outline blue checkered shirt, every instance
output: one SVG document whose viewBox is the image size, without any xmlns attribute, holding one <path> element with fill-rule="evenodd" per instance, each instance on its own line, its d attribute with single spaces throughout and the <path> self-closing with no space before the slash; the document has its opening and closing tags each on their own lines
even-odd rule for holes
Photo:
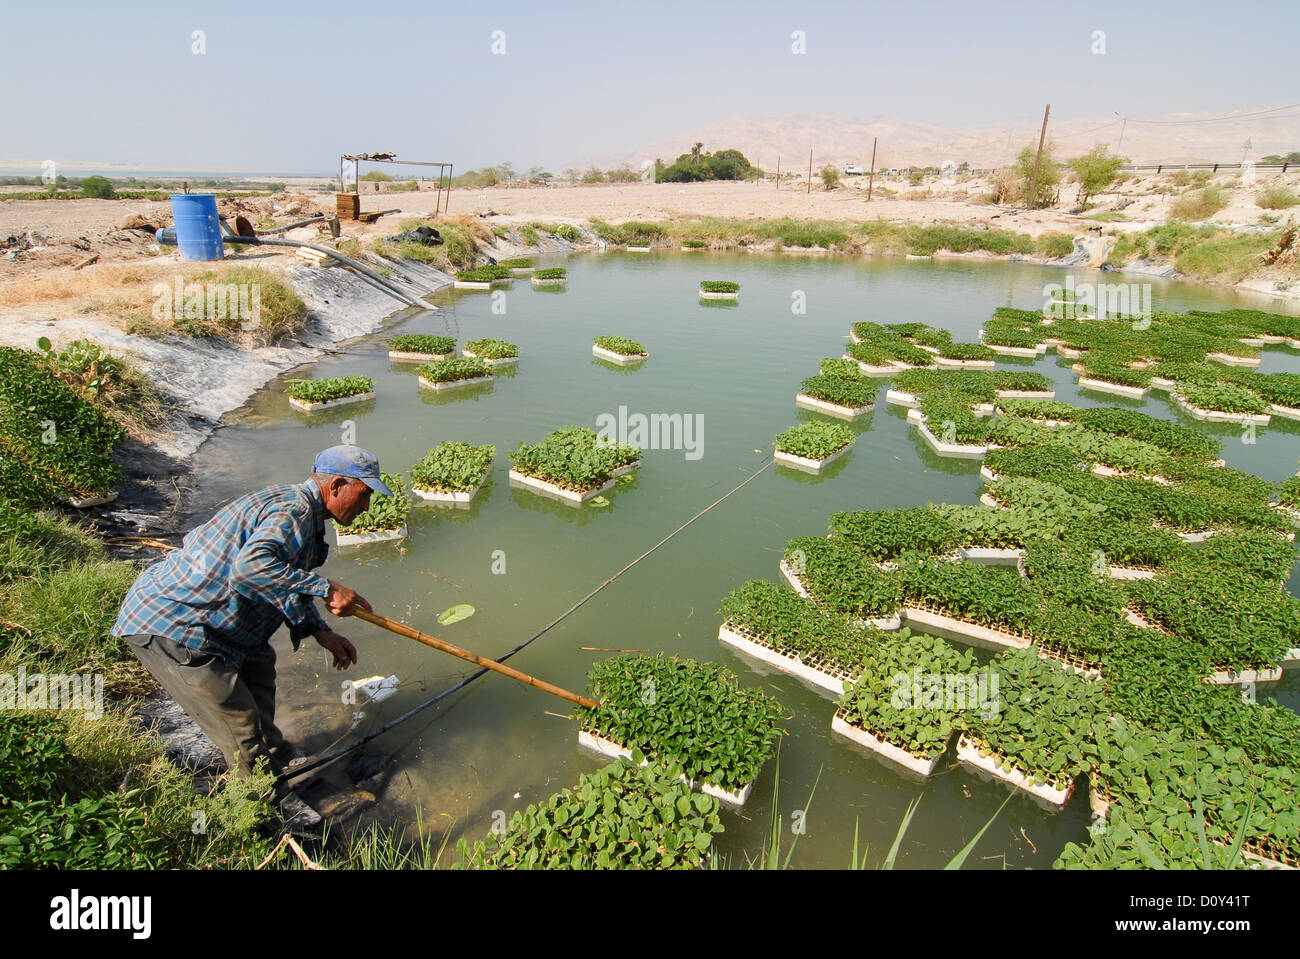
<svg viewBox="0 0 1300 959">
<path fill-rule="evenodd" d="M 329 580 L 309 571 L 324 564 L 329 549 L 324 539 L 324 503 L 314 479 L 298 485 L 276 485 L 249 494 L 224 507 L 211 520 L 187 534 L 180 548 L 139 576 L 124 601 L 112 635 L 152 634 L 170 638 L 196 651 L 216 654 L 237 668 L 250 652 L 268 641 L 281 624 L 288 624 L 295 651 L 302 638 L 326 627 L 311 597 L 328 595 Z"/>
</svg>

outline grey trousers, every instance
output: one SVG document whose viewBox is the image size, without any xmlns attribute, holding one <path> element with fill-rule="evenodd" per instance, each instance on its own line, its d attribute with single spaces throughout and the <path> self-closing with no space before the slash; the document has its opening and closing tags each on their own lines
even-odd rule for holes
<svg viewBox="0 0 1300 959">
<path fill-rule="evenodd" d="M 137 657 L 222 752 L 230 770 L 241 777 L 249 774 L 260 757 L 265 757 L 273 774 L 280 775 L 294 751 L 275 724 L 276 653 L 268 643 L 251 653 L 237 670 L 217 656 L 197 652 L 166 637 L 140 634 L 124 637 Z"/>
</svg>

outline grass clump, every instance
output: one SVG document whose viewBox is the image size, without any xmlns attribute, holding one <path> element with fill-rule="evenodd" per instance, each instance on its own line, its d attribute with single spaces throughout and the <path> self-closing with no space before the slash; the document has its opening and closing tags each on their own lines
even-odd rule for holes
<svg viewBox="0 0 1300 959">
<path fill-rule="evenodd" d="M 1279 181 L 1260 190 L 1256 195 L 1256 205 L 1265 209 L 1287 209 L 1300 203 L 1300 197 L 1283 183 Z"/>
<path fill-rule="evenodd" d="M 717 293 L 737 293 L 740 288 L 739 284 L 732 281 L 701 281 L 699 286 L 700 292 Z"/>
<path fill-rule="evenodd" d="M 1216 184 L 1208 184 L 1201 189 L 1184 195 L 1175 200 L 1171 207 L 1171 216 L 1178 219 L 1195 221 L 1207 219 L 1227 206 L 1229 201 L 1226 192 Z"/>
</svg>

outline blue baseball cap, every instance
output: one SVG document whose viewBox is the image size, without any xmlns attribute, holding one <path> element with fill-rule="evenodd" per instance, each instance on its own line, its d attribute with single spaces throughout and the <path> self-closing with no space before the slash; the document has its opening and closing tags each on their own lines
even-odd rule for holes
<svg viewBox="0 0 1300 959">
<path fill-rule="evenodd" d="M 369 451 L 356 446 L 338 445 L 322 451 L 316 455 L 313 472 L 333 474 L 363 481 L 374 491 L 386 495 L 392 495 L 392 490 L 382 481 L 377 458 Z"/>
</svg>

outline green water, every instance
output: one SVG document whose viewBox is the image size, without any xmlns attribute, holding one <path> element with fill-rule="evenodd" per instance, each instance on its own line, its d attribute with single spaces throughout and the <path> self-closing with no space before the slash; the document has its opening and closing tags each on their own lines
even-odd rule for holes
<svg viewBox="0 0 1300 959">
<path fill-rule="evenodd" d="M 852 321 L 925 321 L 971 341 L 996 306 L 1040 307 L 1044 283 L 1063 282 L 1063 270 L 1021 264 L 693 255 L 616 255 L 570 260 L 568 289 L 549 293 L 518 280 L 497 304 L 487 293 L 443 293 L 439 312 L 404 316 L 373 337 L 294 375 L 374 377 L 378 399 L 309 418 L 291 411 L 278 382 L 268 386 L 197 454 L 201 523 L 219 503 L 264 484 L 304 480 L 317 450 L 350 439 L 374 451 L 387 471 L 405 470 L 430 447 L 447 439 L 496 444 L 493 478 L 469 510 L 415 507 L 405 543 L 333 550 L 323 573 L 360 591 L 378 610 L 492 658 L 513 647 L 769 460 L 772 436 L 796 422 L 818 418 L 793 406 L 797 385 L 826 356 L 840 356 Z M 718 643 L 718 604 L 731 589 L 750 578 L 775 579 L 783 545 L 793 536 L 823 534 L 831 511 L 977 501 L 979 462 L 937 458 L 885 399 L 883 380 L 874 412 L 851 425 L 859 440 L 851 453 L 818 477 L 772 466 L 510 661 L 513 666 L 579 692 L 597 653 L 580 646 L 661 650 L 724 663 L 747 684 L 762 684 L 786 709 L 778 806 L 788 844 L 793 812 L 807 809 L 795 862 L 802 866 L 846 867 L 855 824 L 875 863 L 883 858 L 910 800 L 925 794 L 898 861 L 903 867 L 938 867 L 960 848 L 1001 804 L 1008 791 L 947 762 L 927 784 L 910 778 L 829 732 L 833 700 Z M 510 814 L 574 782 L 603 761 L 578 747 L 567 703 L 491 674 L 377 741 L 401 765 L 378 812 L 411 821 L 417 802 L 434 830 L 481 837 L 498 809 Z M 348 676 L 398 675 L 405 685 L 355 723 L 338 690 L 341 679 L 312 641 L 295 657 L 282 634 L 280 714 L 284 728 L 313 751 L 374 729 L 464 677 L 473 667 L 363 623 L 343 620 L 339 629 L 356 641 L 362 659 Z M 702 415 L 700 456 L 652 448 L 631 480 L 607 494 L 609 506 L 575 508 L 509 487 L 507 450 L 570 422 L 590 426 L 624 405 L 629 413 Z M 521 363 L 489 386 L 436 395 L 418 388 L 413 366 L 389 364 L 383 339 L 396 332 L 451 333 L 461 341 L 491 335 L 520 344 Z M 1087 840 L 1087 792 L 1081 787 L 1064 811 L 1051 814 L 1020 794 L 1013 798 L 969 862 L 976 867 L 1048 867 L 1066 842 Z M 1039 370 L 1057 382 L 1057 398 L 1080 405 L 1126 405 L 1221 435 L 1228 464 L 1278 481 L 1297 470 L 1300 422 L 1259 429 L 1254 444 L 1242 444 L 1240 429 L 1197 424 L 1159 398 L 1138 402 L 1080 392 L 1053 356 L 1006 364 Z M 725 811 L 721 851 L 739 865 L 762 848 L 770 822 L 776 763 L 768 762 L 744 810 Z M 1155 281 L 1155 308 L 1277 307 L 1220 291 Z M 652 357 L 636 370 L 615 368 L 591 356 L 591 337 L 610 332 L 645 343 Z M 743 285 L 737 307 L 703 306 L 695 294 L 700 279 L 734 279 Z M 1261 691 L 1297 708 L 1300 681 L 1295 671 Z M 1263 369 L 1300 371 L 1300 353 L 1268 349 Z M 476 616 L 439 628 L 436 614 L 456 603 L 472 603 Z M 1076 274 L 1076 282 L 1120 277 Z"/>
</svg>

